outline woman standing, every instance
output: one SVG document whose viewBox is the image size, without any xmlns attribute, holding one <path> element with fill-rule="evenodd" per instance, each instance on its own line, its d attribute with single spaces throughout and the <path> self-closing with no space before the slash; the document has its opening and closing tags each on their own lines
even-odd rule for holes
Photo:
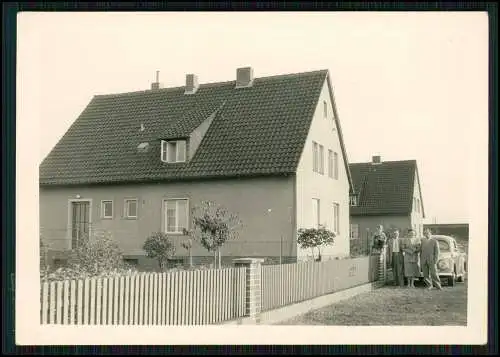
<svg viewBox="0 0 500 357">
<path fill-rule="evenodd" d="M 415 237 L 416 235 L 414 230 L 410 229 L 408 232 L 408 237 L 402 245 L 404 256 L 404 274 L 408 281 L 407 286 L 409 288 L 414 288 L 414 282 L 420 275 L 420 261 L 419 257 L 420 247 L 420 241 Z"/>
</svg>

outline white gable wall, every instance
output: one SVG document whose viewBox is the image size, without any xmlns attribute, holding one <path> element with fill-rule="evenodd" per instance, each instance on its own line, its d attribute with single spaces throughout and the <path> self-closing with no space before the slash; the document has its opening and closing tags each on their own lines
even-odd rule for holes
<svg viewBox="0 0 500 357">
<path fill-rule="evenodd" d="M 415 229 L 418 236 L 423 236 L 423 211 L 422 209 L 423 205 L 421 201 L 421 195 L 418 177 L 416 173 L 415 177 L 414 188 L 412 208 L 411 217 L 411 224 L 413 229 Z M 419 206 L 417 209 L 417 201 Z"/>
<path fill-rule="evenodd" d="M 304 149 L 299 164 L 296 176 L 296 185 L 297 229 L 314 227 L 313 216 L 313 198 L 320 199 L 320 224 L 325 225 L 328 229 L 333 231 L 333 224 L 334 220 L 333 207 L 334 202 L 339 204 L 339 233 L 335 239 L 334 245 L 322 249 L 323 259 L 349 255 L 349 184 L 337 128 L 334 119 L 333 107 L 327 81 L 325 80 L 317 105 Z M 313 141 L 324 146 L 324 175 L 313 171 Z M 328 152 L 329 148 L 338 154 L 338 179 L 330 178 L 328 174 Z M 297 248 L 298 259 L 303 260 L 312 255 L 310 249 L 304 250 Z M 327 119 L 324 118 L 323 101 L 327 101 Z"/>
</svg>

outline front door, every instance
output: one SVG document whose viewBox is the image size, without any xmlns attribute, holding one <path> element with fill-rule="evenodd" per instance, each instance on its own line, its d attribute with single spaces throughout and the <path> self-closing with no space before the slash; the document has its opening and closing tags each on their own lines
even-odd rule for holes
<svg viewBox="0 0 500 357">
<path fill-rule="evenodd" d="M 76 248 L 79 241 L 84 237 L 88 237 L 90 225 L 90 201 L 79 201 L 77 202 L 72 202 L 71 213 L 71 248 L 74 249 Z"/>
</svg>

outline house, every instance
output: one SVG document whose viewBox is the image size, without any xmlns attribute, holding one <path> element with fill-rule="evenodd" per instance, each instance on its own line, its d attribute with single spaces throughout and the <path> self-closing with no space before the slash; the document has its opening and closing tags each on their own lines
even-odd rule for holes
<svg viewBox="0 0 500 357">
<path fill-rule="evenodd" d="M 165 88 L 156 80 L 148 90 L 120 94 L 96 95 L 40 165 L 40 217 L 41 235 L 50 243 L 52 252 L 64 252 L 74 247 L 82 234 L 111 233 L 129 261 L 147 267 L 156 263 L 145 257 L 142 246 L 147 236 L 156 231 L 165 231 L 178 247 L 185 238 L 181 232 L 191 224 L 190 209 L 203 201 L 213 201 L 238 215 L 243 224 L 238 239 L 225 244 L 221 255 L 230 259 L 243 256 L 267 257 L 269 261 L 293 261 L 304 259 L 309 252 L 297 247 L 297 229 L 325 225 L 337 234 L 335 245 L 322 252 L 326 256 L 349 256 L 349 193 L 352 187 L 348 163 L 329 73 L 325 70 L 255 78 L 251 66 L 236 69 L 236 78 L 227 82 L 200 84 L 196 75 L 187 74 L 185 86 Z M 195 259 L 213 259 L 212 255 L 195 242 L 192 252 Z M 178 248 L 176 255 L 185 256 L 186 252 Z"/>
<path fill-rule="evenodd" d="M 423 235 L 423 221 L 425 214 L 418 170 L 416 160 L 390 161 L 383 162 L 380 156 L 373 156 L 371 162 L 363 163 L 353 163 L 349 164 L 355 191 L 351 198 L 350 207 L 350 235 L 353 245 L 360 244 L 366 250 L 371 244 L 371 238 L 378 224 L 382 224 L 387 231 L 398 228 L 403 236 L 409 228 L 414 229 L 418 235 Z"/>
<path fill-rule="evenodd" d="M 424 229 L 429 228 L 433 234 L 442 235 L 447 235 L 452 236 L 461 241 L 468 241 L 469 237 L 469 223 L 445 223 L 441 224 L 435 223 L 433 224 L 424 224 Z"/>
</svg>

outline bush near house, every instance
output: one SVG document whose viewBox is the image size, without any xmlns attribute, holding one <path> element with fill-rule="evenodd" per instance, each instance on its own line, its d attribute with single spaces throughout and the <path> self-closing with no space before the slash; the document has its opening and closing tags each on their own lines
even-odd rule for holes
<svg viewBox="0 0 500 357">
<path fill-rule="evenodd" d="M 47 267 L 45 270 L 41 270 L 41 281 L 54 281 L 70 279 L 81 279 L 95 277 L 108 277 L 125 275 L 135 273 L 135 269 L 130 268 L 124 263 L 122 252 L 117 244 L 112 238 L 110 234 L 105 232 L 101 232 L 96 234 L 93 238 L 85 237 L 81 237 L 77 248 L 69 252 L 69 257 L 67 266 L 59 268 L 54 271 L 50 271 Z M 41 239 L 40 247 L 44 244 Z"/>
</svg>

